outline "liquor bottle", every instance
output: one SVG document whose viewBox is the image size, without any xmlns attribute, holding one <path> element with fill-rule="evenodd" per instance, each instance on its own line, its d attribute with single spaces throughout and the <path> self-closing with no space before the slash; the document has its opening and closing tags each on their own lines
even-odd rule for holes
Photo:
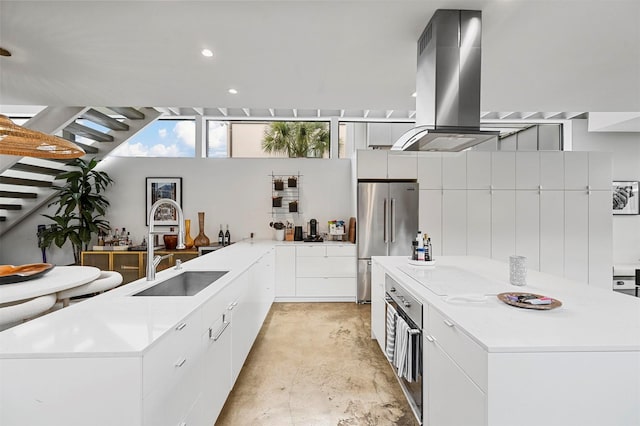
<svg viewBox="0 0 640 426">
<path fill-rule="evenodd" d="M 225 234 L 224 235 L 224 245 L 230 245 L 230 239 L 231 239 L 230 235 L 229 226 L 227 225 Z"/>
<path fill-rule="evenodd" d="M 220 228 L 218 236 L 218 245 L 224 245 L 224 235 L 222 227 L 222 224 L 220 224 Z"/>
</svg>

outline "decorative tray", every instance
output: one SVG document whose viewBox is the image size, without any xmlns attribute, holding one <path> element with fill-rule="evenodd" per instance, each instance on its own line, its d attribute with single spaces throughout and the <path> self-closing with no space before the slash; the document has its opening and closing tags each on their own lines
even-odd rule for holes
<svg viewBox="0 0 640 426">
<path fill-rule="evenodd" d="M 497 295 L 498 299 L 509 305 L 521 308 L 539 310 L 550 310 L 562 306 L 562 303 L 558 300 L 537 294 L 516 292 L 508 292 L 506 293 L 501 293 Z M 536 304 L 525 302 L 528 300 L 547 301 L 543 304 Z"/>
<path fill-rule="evenodd" d="M 54 265 L 47 263 L 36 263 L 32 264 L 27 264 L 18 266 L 10 265 L 0 265 L 0 284 L 7 284 L 30 280 L 41 276 L 53 269 Z"/>
</svg>

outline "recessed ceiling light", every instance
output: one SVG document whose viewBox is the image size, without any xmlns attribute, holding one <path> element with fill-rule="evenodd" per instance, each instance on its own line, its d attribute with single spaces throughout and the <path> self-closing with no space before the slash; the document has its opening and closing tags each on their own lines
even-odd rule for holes
<svg viewBox="0 0 640 426">
<path fill-rule="evenodd" d="M 410 96 L 414 97 L 417 97 L 417 92 L 415 92 Z"/>
<path fill-rule="evenodd" d="M 213 52 L 209 49 L 205 49 L 207 48 L 201 50 L 201 54 L 206 57 L 211 57 L 213 56 Z"/>
<path fill-rule="evenodd" d="M 236 94 L 239 92 L 235 89 L 231 88 L 228 91 L 228 93 L 232 94 Z"/>
</svg>

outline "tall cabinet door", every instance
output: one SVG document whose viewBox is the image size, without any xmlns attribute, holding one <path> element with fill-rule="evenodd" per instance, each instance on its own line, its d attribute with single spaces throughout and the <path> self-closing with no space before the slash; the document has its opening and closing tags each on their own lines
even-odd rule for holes
<svg viewBox="0 0 640 426">
<path fill-rule="evenodd" d="M 546 191 L 542 190 L 540 196 L 540 271 L 559 276 L 564 276 L 564 191 Z"/>
<path fill-rule="evenodd" d="M 419 212 L 419 230 L 428 234 L 431 239 L 432 245 L 433 256 L 438 256 L 442 255 L 442 190 L 426 190 L 420 189 Z"/>
<path fill-rule="evenodd" d="M 564 220 L 565 236 L 564 258 L 565 262 L 564 271 L 564 275 L 566 278 L 586 283 L 589 279 L 588 274 L 588 269 L 584 266 L 588 264 L 588 255 L 589 239 L 588 235 L 589 225 L 589 196 L 586 190 L 581 191 L 565 191 L 565 216 Z"/>
<path fill-rule="evenodd" d="M 601 191 L 591 191 L 589 198 L 589 284 L 611 290 L 612 266 L 613 262 L 612 255 L 613 246 L 612 239 L 612 230 L 613 222 L 612 215 L 611 190 L 605 190 Z"/>
<path fill-rule="evenodd" d="M 472 256 L 491 257 L 491 195 L 490 190 L 467 190 L 467 255 Z"/>
<path fill-rule="evenodd" d="M 410 241 L 414 240 L 418 227 L 419 191 L 417 183 L 389 183 L 389 256 L 409 256 L 412 250 Z"/>
<path fill-rule="evenodd" d="M 443 234 L 442 255 L 466 255 L 467 241 L 467 207 L 466 190 L 443 190 L 442 221 Z"/>
<path fill-rule="evenodd" d="M 537 190 L 524 190 L 520 191 L 516 191 L 516 204 L 515 223 L 516 227 L 515 240 L 516 245 L 515 250 L 515 254 L 527 257 L 527 267 L 536 270 L 540 270 L 540 212 L 539 208 L 540 202 L 540 196 Z"/>
<path fill-rule="evenodd" d="M 389 239 L 387 223 L 389 207 L 388 183 L 358 183 L 358 226 L 356 227 L 358 247 L 358 258 L 368 258 L 372 256 L 387 256 L 387 243 Z"/>
<path fill-rule="evenodd" d="M 498 190 L 492 192 L 492 258 L 497 260 L 506 262 L 509 260 L 509 256 L 515 254 L 515 190 Z"/>
</svg>

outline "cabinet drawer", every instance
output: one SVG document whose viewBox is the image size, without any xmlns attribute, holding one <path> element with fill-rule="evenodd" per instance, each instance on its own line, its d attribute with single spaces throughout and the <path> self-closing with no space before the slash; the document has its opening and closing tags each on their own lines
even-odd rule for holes
<svg viewBox="0 0 640 426">
<path fill-rule="evenodd" d="M 302 257 L 296 259 L 296 277 L 356 277 L 356 263 L 354 258 L 350 257 Z"/>
<path fill-rule="evenodd" d="M 356 249 L 354 244 L 347 245 L 330 245 L 326 247 L 326 255 L 332 257 L 351 257 L 355 258 L 356 254 Z"/>
<path fill-rule="evenodd" d="M 429 310 L 428 316 L 429 320 L 427 324 L 428 333 L 446 352 L 460 367 L 483 391 L 487 391 L 487 352 L 475 342 L 454 322 L 433 308 Z"/>
<path fill-rule="evenodd" d="M 201 310 L 202 312 L 202 332 L 205 332 L 211 325 L 215 321 L 221 318 L 222 316 L 228 309 L 231 304 L 237 301 L 240 293 L 240 288 L 233 282 L 232 282 L 224 288 L 205 303 L 203 305 Z"/>
<path fill-rule="evenodd" d="M 152 347 L 150 351 L 143 356 L 143 396 L 148 395 L 155 390 L 173 388 L 187 371 L 195 367 L 194 362 L 197 357 L 201 343 L 201 327 L 200 310 L 186 319 L 180 322 L 170 331 L 165 335 L 161 337 L 159 342 Z"/>
<path fill-rule="evenodd" d="M 318 245 L 310 246 L 305 245 L 296 247 L 296 257 L 322 257 L 326 256 L 326 251 L 324 246 Z"/>
<path fill-rule="evenodd" d="M 297 281 L 296 296 L 303 297 L 355 297 L 355 280 L 352 278 L 299 278 Z"/>
</svg>

